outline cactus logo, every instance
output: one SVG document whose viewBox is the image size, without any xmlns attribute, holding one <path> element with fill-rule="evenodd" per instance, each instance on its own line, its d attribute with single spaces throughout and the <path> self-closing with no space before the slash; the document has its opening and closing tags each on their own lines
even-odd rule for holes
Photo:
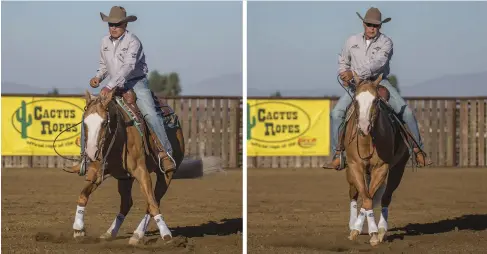
<svg viewBox="0 0 487 254">
<path fill-rule="evenodd" d="M 65 131 L 64 133 L 59 136 L 58 141 L 65 141 L 73 138 L 79 136 L 80 130 L 79 126 L 74 126 L 81 120 L 83 109 L 73 103 L 59 99 L 49 99 L 34 100 L 29 102 L 22 100 L 19 106 L 14 112 L 12 116 L 12 126 L 19 134 L 21 138 L 33 141 L 43 141 L 52 143 L 59 133 Z M 39 143 L 33 145 L 41 146 Z"/>
<path fill-rule="evenodd" d="M 308 131 L 311 125 L 310 117 L 305 110 L 294 104 L 285 102 L 280 102 L 266 101 L 251 106 L 247 103 L 247 140 L 251 140 L 266 143 L 274 143 L 290 141 L 299 137 Z"/>
</svg>

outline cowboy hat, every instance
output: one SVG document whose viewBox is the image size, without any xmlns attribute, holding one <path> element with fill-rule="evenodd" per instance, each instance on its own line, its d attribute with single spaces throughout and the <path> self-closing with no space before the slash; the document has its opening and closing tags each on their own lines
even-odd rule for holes
<svg viewBox="0 0 487 254">
<path fill-rule="evenodd" d="M 132 22 L 137 20 L 137 17 L 132 15 L 129 16 L 128 17 L 124 8 L 120 6 L 113 6 L 110 11 L 109 15 L 107 16 L 101 12 L 100 13 L 101 18 L 104 22 L 113 23 L 117 23 Z"/>
<path fill-rule="evenodd" d="M 377 25 L 381 25 L 382 23 L 386 23 L 392 20 L 390 19 L 392 18 L 387 18 L 383 20 L 381 20 L 382 16 L 380 10 L 377 8 L 371 7 L 366 13 L 365 18 L 361 18 L 363 17 L 357 12 L 356 13 L 358 16 L 363 22 Z"/>
</svg>

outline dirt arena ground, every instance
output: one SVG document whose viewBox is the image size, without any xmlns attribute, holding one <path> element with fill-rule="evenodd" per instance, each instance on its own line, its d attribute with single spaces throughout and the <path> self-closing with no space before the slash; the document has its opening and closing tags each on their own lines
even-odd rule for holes
<svg viewBox="0 0 487 254">
<path fill-rule="evenodd" d="M 328 171 L 323 169 L 248 169 L 248 253 L 364 253 L 487 253 L 487 169 L 470 169 L 466 168 L 450 169 L 428 168 L 420 169 L 416 172 L 411 172 L 411 168 L 407 168 L 401 184 L 395 193 L 389 211 L 389 234 L 385 243 L 372 248 L 368 243 L 369 237 L 362 234 L 356 242 L 348 240 L 349 201 L 348 194 L 348 185 L 345 178 L 345 172 Z"/>
<path fill-rule="evenodd" d="M 72 225 L 76 208 L 76 200 L 85 182 L 82 177 L 54 169 L 2 169 L 1 181 L 2 211 L 2 242 L 1 247 L 2 253 L 179 253 L 242 253 L 242 170 L 228 170 L 227 174 L 222 173 L 206 176 L 200 179 L 177 179 L 173 181 L 161 204 L 162 213 L 175 238 L 166 244 L 161 240 L 155 223 L 151 218 L 148 231 L 154 231 L 147 238 L 146 245 L 134 247 L 128 245 L 128 240 L 145 213 L 145 203 L 141 194 L 139 185 L 135 181 L 133 190 L 134 206 L 124 221 L 117 239 L 107 242 L 97 240 L 98 236 L 107 230 L 118 212 L 120 200 L 115 179 L 109 177 L 92 196 L 86 209 L 85 222 L 87 229 L 87 236 L 85 240 L 77 242 L 72 239 Z"/>
</svg>

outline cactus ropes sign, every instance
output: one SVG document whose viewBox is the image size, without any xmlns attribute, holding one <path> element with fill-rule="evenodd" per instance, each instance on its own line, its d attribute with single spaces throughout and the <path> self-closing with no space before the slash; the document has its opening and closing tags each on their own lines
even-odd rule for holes
<svg viewBox="0 0 487 254">
<path fill-rule="evenodd" d="M 313 100 L 299 100 L 283 99 L 255 100 L 249 99 L 247 102 L 247 156 L 327 156 L 329 152 L 329 113 L 330 101 L 321 99 Z"/>
<path fill-rule="evenodd" d="M 2 155 L 38 155 L 36 156 L 57 155 L 52 147 L 56 146 L 56 150 L 61 154 L 67 156 L 80 154 L 79 141 L 81 130 L 79 125 L 75 125 L 81 121 L 85 102 L 84 98 L 62 97 L 18 97 L 2 96 Z M 55 144 L 53 142 L 59 134 Z"/>
</svg>

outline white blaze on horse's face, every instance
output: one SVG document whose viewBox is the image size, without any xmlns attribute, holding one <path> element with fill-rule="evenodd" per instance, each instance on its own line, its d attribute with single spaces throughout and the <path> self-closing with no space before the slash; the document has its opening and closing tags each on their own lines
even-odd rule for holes
<svg viewBox="0 0 487 254">
<path fill-rule="evenodd" d="M 369 117 L 372 104 L 375 98 L 373 94 L 368 91 L 366 91 L 359 93 L 356 97 L 357 102 L 358 100 L 359 110 L 359 120 L 358 124 L 360 129 L 364 132 L 364 134 L 368 135 L 370 130 L 369 129 L 371 123 L 370 122 Z"/>
<path fill-rule="evenodd" d="M 103 119 L 98 113 L 93 113 L 91 114 L 85 118 L 84 122 L 87 126 L 88 130 L 87 142 L 86 147 L 86 152 L 88 156 L 92 161 L 96 160 L 95 156 L 96 152 L 98 149 L 97 144 L 98 146 L 98 142 L 97 142 Z"/>
</svg>

